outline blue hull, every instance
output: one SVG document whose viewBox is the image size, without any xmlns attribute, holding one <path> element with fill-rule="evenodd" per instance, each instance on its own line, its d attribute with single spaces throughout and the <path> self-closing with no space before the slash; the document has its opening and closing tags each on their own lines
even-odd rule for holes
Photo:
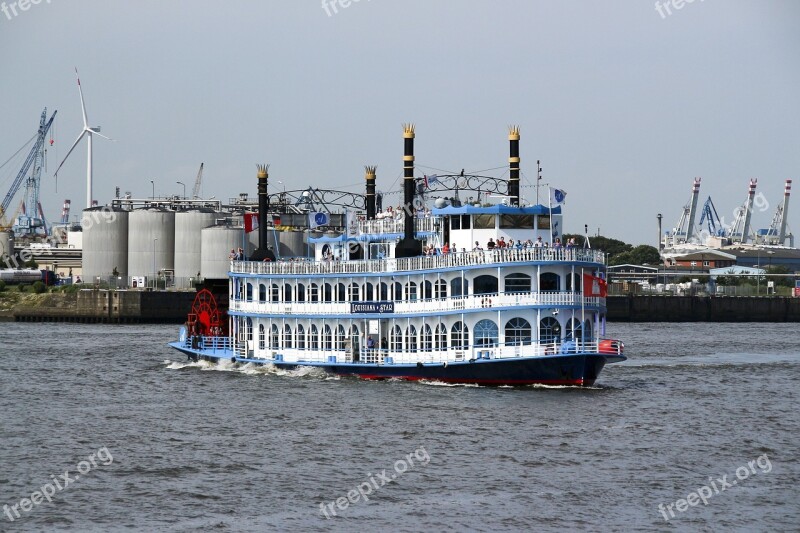
<svg viewBox="0 0 800 533">
<path fill-rule="evenodd" d="M 221 360 L 231 360 L 239 363 L 272 364 L 279 368 L 289 370 L 301 367 L 316 367 L 335 375 L 360 377 L 366 379 L 384 379 L 427 380 L 451 383 L 488 385 L 530 385 L 535 384 L 577 386 L 592 386 L 606 363 L 625 361 L 624 355 L 588 353 L 562 354 L 506 359 L 482 359 L 464 362 L 401 364 L 287 362 L 276 360 L 252 359 L 237 357 L 229 350 L 214 350 L 194 349 L 181 342 L 174 342 L 169 345 L 193 359 L 202 359 L 214 362 Z"/>
</svg>

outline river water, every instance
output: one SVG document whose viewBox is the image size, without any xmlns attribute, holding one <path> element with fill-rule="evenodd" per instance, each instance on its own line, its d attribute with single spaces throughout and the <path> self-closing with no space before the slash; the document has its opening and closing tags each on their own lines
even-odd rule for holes
<svg viewBox="0 0 800 533">
<path fill-rule="evenodd" d="M 502 388 L 340 379 L 313 371 L 288 372 L 187 362 L 164 345 L 176 335 L 176 327 L 0 323 L 0 506 L 0 531 L 68 530 L 73 531 L 357 531 L 562 531 L 797 531 L 800 526 L 800 343 L 796 324 L 609 324 L 609 332 L 625 341 L 629 362 L 607 366 L 593 389 L 531 387 Z"/>
</svg>

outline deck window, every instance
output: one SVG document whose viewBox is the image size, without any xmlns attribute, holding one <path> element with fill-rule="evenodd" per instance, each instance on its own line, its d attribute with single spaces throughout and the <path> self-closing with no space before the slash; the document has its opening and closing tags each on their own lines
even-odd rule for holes
<svg viewBox="0 0 800 533">
<path fill-rule="evenodd" d="M 582 325 L 579 319 L 573 318 L 567 321 L 565 336 L 565 340 L 576 340 L 583 341 L 582 332 Z"/>
<path fill-rule="evenodd" d="M 252 283 L 247 283 L 246 286 L 246 300 L 249 302 L 253 301 L 253 287 Z"/>
<path fill-rule="evenodd" d="M 330 326 L 326 324 L 323 329 L 323 349 L 329 351 L 333 349 L 333 341 L 332 332 Z"/>
<path fill-rule="evenodd" d="M 340 324 L 337 328 L 336 333 L 336 350 L 344 351 L 346 346 L 346 342 L 345 331 L 344 326 Z"/>
<path fill-rule="evenodd" d="M 533 215 L 502 214 L 500 217 L 500 229 L 533 229 L 534 225 Z"/>
<path fill-rule="evenodd" d="M 539 330 L 539 341 L 542 343 L 556 343 L 560 342 L 561 336 L 561 327 L 557 320 L 553 317 L 546 317 L 541 320 Z"/>
<path fill-rule="evenodd" d="M 442 299 L 447 297 L 447 285 L 446 280 L 440 279 L 435 283 L 435 298 Z"/>
<path fill-rule="evenodd" d="M 271 302 L 276 303 L 274 302 L 279 302 L 280 298 L 280 292 L 279 288 L 277 284 L 273 283 L 272 285 L 271 283 L 271 292 L 270 296 Z"/>
<path fill-rule="evenodd" d="M 344 283 L 339 283 L 337 286 L 337 302 L 346 302 L 346 287 Z"/>
<path fill-rule="evenodd" d="M 364 301 L 368 301 L 369 302 L 374 300 L 374 289 L 373 284 L 368 282 L 364 284 L 364 290 L 363 288 L 364 297 Z"/>
<path fill-rule="evenodd" d="M 593 332 L 592 323 L 591 319 L 586 319 L 584 323 L 583 332 L 583 337 L 584 341 L 588 342 L 592 340 L 593 336 Z"/>
<path fill-rule="evenodd" d="M 246 321 L 246 338 L 249 342 L 253 340 L 253 324 L 252 320 L 249 316 Z"/>
<path fill-rule="evenodd" d="M 520 317 L 515 317 L 507 322 L 505 328 L 505 344 L 509 346 L 513 346 L 530 345 L 532 332 L 531 324 L 526 320 Z"/>
<path fill-rule="evenodd" d="M 319 302 L 319 288 L 318 284 L 314 283 L 311 283 L 310 288 L 310 299 L 309 297 L 310 302 L 315 302 L 313 303 Z"/>
<path fill-rule="evenodd" d="M 541 230 L 544 229 L 550 229 L 551 222 L 550 215 L 537 215 L 537 229 Z"/>
<path fill-rule="evenodd" d="M 266 340 L 265 329 L 264 324 L 259 324 L 259 349 L 262 349 L 261 350 L 265 349 L 266 344 Z"/>
<path fill-rule="evenodd" d="M 523 273 L 512 273 L 505 276 L 505 293 L 527 293 L 531 292 L 532 282 L 531 276 Z"/>
<path fill-rule="evenodd" d="M 296 300 L 299 302 L 305 302 L 306 300 L 306 291 L 305 284 L 301 283 L 297 283 L 297 296 Z"/>
<path fill-rule="evenodd" d="M 458 277 L 451 280 L 450 284 L 451 290 L 450 296 L 452 297 L 468 296 L 468 281 L 462 277 Z"/>
<path fill-rule="evenodd" d="M 259 284 L 259 302 L 262 303 L 266 303 L 267 299 L 267 288 L 265 284 Z"/>
<path fill-rule="evenodd" d="M 402 352 L 402 331 L 400 327 L 396 324 L 390 333 L 389 346 L 390 350 L 394 352 Z"/>
<path fill-rule="evenodd" d="M 381 282 L 379 286 L 379 292 L 378 299 L 381 301 L 390 301 L 388 284 L 384 282 Z"/>
<path fill-rule="evenodd" d="M 401 283 L 396 281 L 393 285 L 394 291 L 394 298 L 392 298 L 396 301 L 402 301 L 402 297 L 403 287 Z"/>
<path fill-rule="evenodd" d="M 306 336 L 304 326 L 298 323 L 296 333 L 297 349 L 304 350 L 306 349 Z"/>
<path fill-rule="evenodd" d="M 405 287 L 405 297 L 406 301 L 417 301 L 417 284 L 414 282 L 408 282 Z"/>
<path fill-rule="evenodd" d="M 430 300 L 433 296 L 433 285 L 431 281 L 427 280 L 421 284 L 422 292 L 422 300 Z"/>
<path fill-rule="evenodd" d="M 292 329 L 289 324 L 285 324 L 284 329 L 284 342 L 283 344 L 284 348 L 292 348 Z"/>
<path fill-rule="evenodd" d="M 474 223 L 473 225 L 474 229 L 495 229 L 495 215 L 491 214 L 480 214 L 474 215 L 473 219 Z"/>
<path fill-rule="evenodd" d="M 323 295 L 323 301 L 326 302 L 332 302 L 333 294 L 333 289 L 331 284 L 329 283 L 325 283 L 323 289 L 324 294 Z"/>
<path fill-rule="evenodd" d="M 284 286 L 284 302 L 292 302 L 293 300 L 293 294 L 292 285 L 288 283 L 287 282 Z"/>
<path fill-rule="evenodd" d="M 572 274 L 567 274 L 565 279 L 566 283 L 565 291 L 579 292 L 581 285 L 581 279 L 580 274 L 576 273 L 570 273 Z"/>
<path fill-rule="evenodd" d="M 475 345 L 477 347 L 494 347 L 498 346 L 498 341 L 499 333 L 497 324 L 490 320 L 484 319 L 477 322 L 474 327 Z"/>
<path fill-rule="evenodd" d="M 498 293 L 498 278 L 493 275 L 481 275 L 474 278 L 474 294 L 494 294 Z"/>
<path fill-rule="evenodd" d="M 271 329 L 270 348 L 276 350 L 280 348 L 279 329 L 277 324 L 272 324 Z"/>
<path fill-rule="evenodd" d="M 349 298 L 351 302 L 355 302 L 359 301 L 360 297 L 360 288 L 358 284 L 354 282 L 350 284 L 349 291 Z"/>
<path fill-rule="evenodd" d="M 540 275 L 539 288 L 540 291 L 560 291 L 560 275 L 550 272 L 545 272 Z"/>
<path fill-rule="evenodd" d="M 445 350 L 447 349 L 447 331 L 446 326 L 441 322 L 436 328 L 434 339 L 434 349 L 438 351 Z"/>
<path fill-rule="evenodd" d="M 310 335 L 309 333 L 310 341 L 310 350 L 316 351 L 319 350 L 320 343 L 319 342 L 319 334 L 318 329 L 316 325 L 312 324 L 310 330 Z"/>
<path fill-rule="evenodd" d="M 409 325 L 406 331 L 406 350 L 409 352 L 416 352 L 418 348 L 417 341 L 417 331 L 414 325 Z"/>
<path fill-rule="evenodd" d="M 432 331 L 430 325 L 426 324 L 422 326 L 421 335 L 421 351 L 426 352 L 431 352 L 433 345 L 433 340 Z"/>
<path fill-rule="evenodd" d="M 451 341 L 450 346 L 454 349 L 466 349 L 469 345 L 469 328 L 462 322 L 458 320 L 451 329 Z"/>
</svg>

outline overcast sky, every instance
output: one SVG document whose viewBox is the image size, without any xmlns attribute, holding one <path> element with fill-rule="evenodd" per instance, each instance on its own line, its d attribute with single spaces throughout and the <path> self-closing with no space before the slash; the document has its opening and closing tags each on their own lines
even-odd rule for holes
<svg viewBox="0 0 800 533">
<path fill-rule="evenodd" d="M 90 121 L 118 142 L 95 139 L 95 199 L 109 203 L 117 185 L 139 197 L 151 196 L 151 178 L 159 195 L 182 194 L 181 180 L 191 190 L 200 162 L 205 162 L 203 195 L 230 198 L 240 192 L 255 194 L 256 163 L 271 163 L 271 190 L 317 186 L 362 192 L 364 164 L 378 165 L 378 190 L 396 189 L 402 172 L 402 122 L 416 123 L 417 174 L 436 173 L 432 168 L 466 172 L 508 166 L 507 124 L 520 124 L 523 185 L 535 183 L 537 158 L 542 161 L 544 181 L 568 191 L 564 229 L 579 233 L 587 223 L 591 231 L 637 244 L 656 244 L 656 213 L 663 213 L 665 228 L 675 224 L 690 196 L 692 177 L 702 176 L 701 200 L 711 194 L 720 216 L 730 223 L 733 209 L 744 201 L 749 178 L 757 177 L 770 209 L 754 216 L 754 225 L 766 228 L 782 195 L 784 179 L 800 177 L 800 2 L 699 0 L 659 12 L 652 1 L 401 0 L 328 0 L 327 12 L 320 0 L 244 1 L 183 1 L 45 0 L 0 17 L 0 164 L 36 132 L 42 107 L 59 110 L 42 187 L 42 202 L 49 219 L 58 220 L 63 199 L 71 198 L 75 215 L 85 204 L 85 146 L 75 151 L 55 182 L 51 175 L 82 128 L 74 67 L 78 66 Z M 0 195 L 5 195 L 19 167 L 0 169 Z M 796 233 L 800 230 L 799 205 L 788 221 Z M 522 188 L 529 201 L 535 197 L 534 188 Z M 502 169 L 487 174 L 507 178 Z"/>
</svg>

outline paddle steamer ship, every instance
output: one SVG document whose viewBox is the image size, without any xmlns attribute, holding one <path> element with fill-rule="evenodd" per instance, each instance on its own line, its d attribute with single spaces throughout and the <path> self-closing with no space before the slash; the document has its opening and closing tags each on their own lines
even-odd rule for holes
<svg viewBox="0 0 800 533">
<path fill-rule="evenodd" d="M 393 378 L 493 385 L 593 385 L 605 364 L 625 360 L 622 341 L 605 338 L 605 257 L 603 252 L 561 240 L 563 196 L 546 205 L 519 206 L 519 128 L 510 128 L 510 176 L 507 186 L 508 206 L 444 205 L 441 201 L 429 211 L 419 203 L 420 179 L 414 177 L 413 126 L 404 126 L 404 208 L 399 217 L 380 217 L 375 207 L 375 168 L 368 166 L 365 220 L 354 220 L 339 234 L 307 238 L 314 257 L 280 260 L 266 247 L 267 168 L 259 169 L 260 248 L 247 260 L 231 261 L 226 309 L 221 309 L 209 290 L 200 290 L 186 325 L 171 346 L 193 359 L 274 365 L 280 368 L 317 367 L 333 374 L 374 379 Z"/>
</svg>

